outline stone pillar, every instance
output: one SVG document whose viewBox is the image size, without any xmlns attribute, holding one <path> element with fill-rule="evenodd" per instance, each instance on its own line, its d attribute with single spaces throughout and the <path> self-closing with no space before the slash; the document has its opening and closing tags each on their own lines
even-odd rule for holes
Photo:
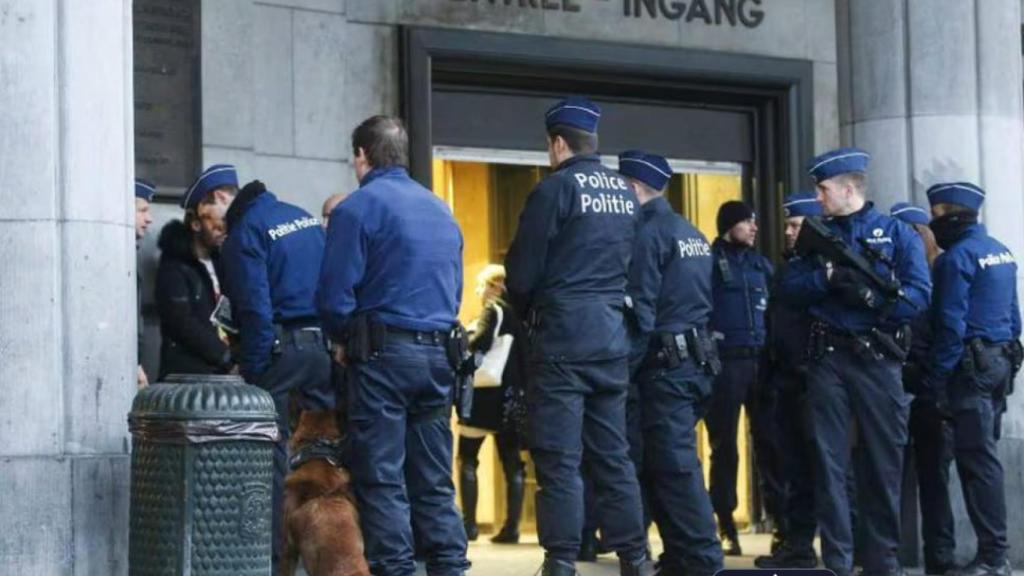
<svg viewBox="0 0 1024 576">
<path fill-rule="evenodd" d="M 133 172 L 131 0 L 0 0 L 0 35 L 9 40 L 0 51 L 0 215 L 0 439 L 0 572 L 15 574 L 127 574 L 128 462 L 126 418 L 135 389 L 135 287 L 132 184 Z"/>
<path fill-rule="evenodd" d="M 992 234 L 1010 247 L 1024 267 L 1024 160 L 1022 156 L 1022 113 L 1021 0 L 871 0 L 837 0 L 837 25 L 839 57 L 841 136 L 844 143 L 865 148 L 873 154 L 871 174 L 872 197 L 886 211 L 895 201 L 910 200 L 927 207 L 925 189 L 935 182 L 954 180 L 975 181 L 988 192 L 983 218 Z M 1024 509 L 1024 485 L 1020 472 L 1024 464 L 1024 394 L 1015 394 L 1004 418 L 1001 454 L 1005 465 L 1011 542 L 1024 542 L 1024 518 L 1012 512 Z M 962 559 L 973 554 L 973 534 L 961 502 L 957 502 L 959 553 Z M 1013 546 L 1010 554 L 1017 565 L 1024 564 L 1024 548 Z"/>
</svg>

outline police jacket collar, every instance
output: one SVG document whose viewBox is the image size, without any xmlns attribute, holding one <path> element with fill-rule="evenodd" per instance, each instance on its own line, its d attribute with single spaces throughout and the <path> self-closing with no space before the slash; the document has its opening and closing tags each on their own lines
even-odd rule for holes
<svg viewBox="0 0 1024 576">
<path fill-rule="evenodd" d="M 663 196 L 659 196 L 650 200 L 641 207 L 641 214 L 645 221 L 653 217 L 658 214 L 672 212 L 672 208 L 667 199 Z"/>
<path fill-rule="evenodd" d="M 227 228 L 229 233 L 253 206 L 260 202 L 277 200 L 275 196 L 264 188 L 262 189 L 254 189 L 250 192 L 244 190 L 238 194 L 232 203 L 225 217 Z"/>
<path fill-rule="evenodd" d="M 373 181 L 382 177 L 402 175 L 407 177 L 407 172 L 405 168 L 400 166 L 388 166 L 390 167 L 379 168 L 375 168 L 363 176 L 362 180 L 360 182 L 360 187 L 365 187 Z"/>
<path fill-rule="evenodd" d="M 751 246 L 744 244 L 736 243 L 729 241 L 722 237 L 714 239 L 714 247 L 724 251 L 729 254 L 742 255 L 751 250 Z"/>
<path fill-rule="evenodd" d="M 599 156 L 596 154 L 581 154 L 569 158 L 565 160 L 555 168 L 555 171 L 560 171 L 568 168 L 574 165 L 586 162 L 600 162 Z"/>
<path fill-rule="evenodd" d="M 857 211 L 845 216 L 836 216 L 832 217 L 832 220 L 839 224 L 846 226 L 851 222 L 864 219 L 874 212 L 873 208 L 874 206 L 873 202 L 867 201 L 863 207 Z"/>
</svg>

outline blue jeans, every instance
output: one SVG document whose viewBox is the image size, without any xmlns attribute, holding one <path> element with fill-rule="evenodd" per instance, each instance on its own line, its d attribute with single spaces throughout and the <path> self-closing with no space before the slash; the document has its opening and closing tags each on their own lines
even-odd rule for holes
<svg viewBox="0 0 1024 576">
<path fill-rule="evenodd" d="M 447 360 L 443 347 L 429 342 L 390 341 L 379 354 L 365 363 L 353 364 L 349 369 L 349 415 L 352 456 L 351 465 L 368 563 L 374 576 L 411 576 L 415 574 L 414 541 L 426 558 L 427 572 L 432 576 L 461 576 L 469 566 L 466 556 L 466 535 L 454 501 L 455 490 L 452 478 L 452 435 L 449 424 L 454 373 Z"/>
</svg>

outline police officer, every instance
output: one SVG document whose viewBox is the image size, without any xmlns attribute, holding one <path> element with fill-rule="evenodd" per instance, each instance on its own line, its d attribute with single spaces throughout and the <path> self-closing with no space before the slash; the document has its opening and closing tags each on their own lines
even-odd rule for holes
<svg viewBox="0 0 1024 576">
<path fill-rule="evenodd" d="M 537 515 L 539 539 L 546 552 L 542 576 L 573 576 L 583 525 L 581 463 L 584 451 L 595 489 L 596 509 L 604 545 L 618 553 L 622 575 L 644 574 L 650 569 L 646 562 L 640 493 L 625 434 L 625 405 L 628 383 L 628 343 L 624 320 L 626 280 L 640 211 L 636 195 L 619 175 L 602 166 L 597 155 L 600 109 L 586 98 L 572 97 L 553 105 L 546 114 L 549 156 L 554 173 L 539 183 L 529 196 L 506 259 L 507 283 L 511 303 L 526 320 L 530 331 L 528 415 L 531 452 L 538 472 Z"/>
<path fill-rule="evenodd" d="M 901 282 L 903 298 L 890 300 L 866 275 L 853 268 L 814 256 L 790 262 L 790 271 L 780 283 L 780 294 L 792 303 L 806 302 L 814 319 L 810 336 L 813 353 L 808 364 L 808 403 L 817 466 L 816 499 L 824 565 L 840 576 L 847 576 L 852 571 L 854 546 L 846 484 L 850 461 L 851 422 L 856 425 L 860 453 L 857 471 L 859 488 L 868 496 L 861 498 L 857 522 L 864 527 L 863 566 L 865 576 L 901 572 L 897 555 L 900 533 L 899 506 L 903 450 L 906 443 L 909 398 L 902 390 L 899 328 L 926 307 L 930 292 L 930 280 L 921 239 L 902 222 L 876 211 L 866 199 L 868 152 L 848 147 L 817 156 L 809 164 L 808 172 L 816 185 L 828 229 L 858 254 L 873 261 L 873 271 Z"/>
<path fill-rule="evenodd" d="M 1006 510 L 1002 469 L 996 445 L 1000 435 L 1001 417 L 1014 375 L 1012 365 L 1019 366 L 1019 343 L 1021 328 L 1016 285 L 1017 269 L 1013 254 L 1001 243 L 988 235 L 984 226 L 978 223 L 978 212 L 985 198 L 985 192 L 974 184 L 958 182 L 933 185 L 927 192 L 933 218 L 930 224 L 939 246 L 945 250 L 934 262 L 933 339 L 930 355 L 932 371 L 928 376 L 930 390 L 937 396 L 940 409 L 947 409 L 953 419 L 955 459 L 969 516 L 978 539 L 977 556 L 968 566 L 950 572 L 956 576 L 1009 575 Z"/>
<path fill-rule="evenodd" d="M 630 269 L 628 292 L 636 319 L 633 346 L 639 350 L 640 365 L 634 379 L 640 403 L 641 447 L 637 468 L 642 470 L 650 508 L 665 547 L 658 566 L 659 574 L 712 575 L 723 567 L 722 549 L 716 535 L 714 518 L 696 449 L 696 425 L 708 403 L 717 362 L 707 326 L 711 312 L 711 248 L 704 236 L 687 220 L 675 213 L 663 194 L 672 172 L 665 158 L 640 151 L 627 151 L 619 156 L 619 173 L 626 177 L 641 205 L 641 224 Z"/>
<path fill-rule="evenodd" d="M 155 186 L 152 182 L 142 179 L 136 179 L 134 190 L 136 251 L 139 247 L 139 243 L 145 236 L 149 226 L 153 221 L 150 209 L 151 202 L 156 191 Z M 148 386 L 148 377 L 141 363 L 144 345 L 144 319 L 142 313 L 142 289 L 141 274 L 136 273 L 137 287 L 137 388 L 142 388 Z"/>
<path fill-rule="evenodd" d="M 954 566 L 955 539 L 954 522 L 948 486 L 950 465 L 953 461 L 952 430 L 946 417 L 937 404 L 935 391 L 929 388 L 927 375 L 931 370 L 929 354 L 932 341 L 929 312 L 923 310 L 911 323 L 912 334 L 910 351 L 902 372 L 904 389 L 914 395 L 910 410 L 909 427 L 911 446 L 906 452 L 908 460 L 913 455 L 919 492 L 925 572 L 930 575 L 943 575 Z M 930 264 L 938 254 L 938 247 L 929 226 L 929 213 L 920 207 L 905 202 L 892 205 L 890 214 L 912 227 L 921 236 Z"/>
<path fill-rule="evenodd" d="M 238 192 L 237 172 L 232 165 L 213 165 L 199 176 L 185 194 L 181 205 L 187 210 L 194 210 L 199 219 L 213 223 L 222 222 L 228 235 L 221 248 L 221 262 L 224 268 L 223 291 L 231 302 L 233 317 L 238 324 L 240 340 L 238 362 L 241 374 L 246 381 L 268 391 L 273 397 L 278 418 L 279 439 L 274 450 L 273 551 L 275 566 L 280 556 L 283 535 L 282 526 L 283 483 L 287 470 L 289 393 L 298 391 L 300 409 L 333 410 L 335 405 L 334 394 L 330 388 L 330 363 L 313 300 L 325 238 L 317 220 L 298 207 L 279 200 L 258 181 L 251 182 Z"/>
<path fill-rule="evenodd" d="M 728 201 L 720 207 L 717 217 L 718 236 L 712 245 L 714 262 L 712 278 L 713 308 L 711 322 L 722 360 L 722 371 L 716 379 L 706 420 L 711 448 L 710 493 L 725 555 L 732 556 L 742 555 L 733 513 L 737 506 L 736 484 L 738 465 L 737 434 L 741 404 L 746 404 L 751 420 L 758 470 L 766 510 L 772 518 L 776 516 L 777 488 L 773 461 L 775 457 L 770 441 L 771 428 L 768 424 L 771 408 L 767 391 L 760 381 L 764 376 L 761 366 L 766 334 L 764 317 L 773 273 L 771 263 L 753 249 L 756 239 L 757 227 L 753 210 L 741 201 Z"/>
<path fill-rule="evenodd" d="M 376 576 L 411 576 L 415 574 L 414 545 L 425 556 L 427 573 L 433 576 L 461 576 L 468 567 L 466 535 L 454 501 L 452 474 L 452 437 L 449 421 L 455 373 L 446 352 L 451 330 L 456 321 L 462 290 L 462 235 L 447 205 L 408 175 L 408 138 L 402 122 L 396 117 L 374 116 L 361 123 L 352 133 L 353 164 L 361 186 L 332 210 L 317 299 L 320 312 L 333 341 L 343 343 L 335 357 L 347 365 L 348 407 L 351 468 L 357 496 L 367 559 Z"/>
<path fill-rule="evenodd" d="M 794 247 L 804 219 L 821 217 L 822 209 L 815 192 L 800 192 L 786 197 L 782 205 L 784 217 L 785 262 L 776 275 L 768 310 L 768 338 L 771 386 L 778 393 L 775 416 L 772 421 L 777 430 L 776 438 L 779 457 L 779 468 L 782 497 L 779 508 L 783 540 L 770 555 L 755 558 L 756 567 L 768 569 L 793 568 L 813 568 L 818 564 L 813 542 L 817 526 L 815 518 L 812 448 L 806 413 L 807 365 L 806 353 L 811 321 L 805 305 L 793 305 L 778 297 L 778 283 L 790 273 L 790 263 L 799 259 Z"/>
</svg>

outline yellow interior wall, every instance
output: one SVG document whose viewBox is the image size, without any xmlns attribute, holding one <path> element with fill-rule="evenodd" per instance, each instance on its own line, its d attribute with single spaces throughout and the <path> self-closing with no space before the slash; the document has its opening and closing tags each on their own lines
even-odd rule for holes
<svg viewBox="0 0 1024 576">
<path fill-rule="evenodd" d="M 460 320 L 467 325 L 478 317 L 482 309 L 480 299 L 475 293 L 475 280 L 477 275 L 489 262 L 491 251 L 490 217 L 491 209 L 491 172 L 488 164 L 434 160 L 433 165 L 434 193 L 448 203 L 462 231 L 464 240 L 463 257 L 464 276 Z M 497 459 L 495 446 L 492 440 L 486 440 L 479 453 L 477 521 L 482 525 L 493 525 L 496 521 L 496 481 L 495 474 L 501 470 L 493 464 Z M 453 420 L 452 424 L 457 430 L 457 423 Z M 457 463 L 457 441 L 455 450 Z"/>
</svg>

